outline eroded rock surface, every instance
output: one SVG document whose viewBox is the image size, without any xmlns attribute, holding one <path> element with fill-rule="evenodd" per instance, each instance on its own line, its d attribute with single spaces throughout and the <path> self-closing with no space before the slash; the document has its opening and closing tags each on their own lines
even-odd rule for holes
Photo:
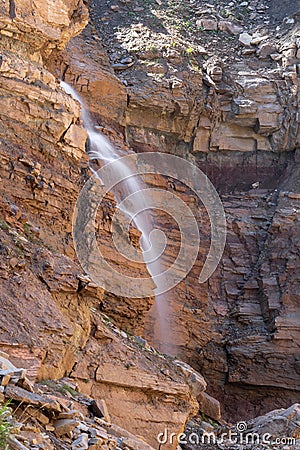
<svg viewBox="0 0 300 450">
<path fill-rule="evenodd" d="M 162 422 L 176 433 L 182 431 L 186 420 L 197 411 L 199 401 L 201 411 L 216 420 L 220 418 L 220 404 L 208 394 L 218 397 L 228 418 L 237 419 L 251 417 L 276 407 L 287 406 L 295 402 L 299 394 L 299 256 L 298 252 L 299 190 L 299 130 L 297 112 L 299 104 L 299 29 L 293 8 L 275 35 L 274 28 L 276 5 L 271 5 L 269 18 L 264 19 L 268 5 L 247 1 L 247 21 L 239 4 L 227 10 L 223 2 L 203 8 L 196 5 L 189 23 L 184 24 L 188 34 L 181 33 L 184 14 L 174 18 L 187 4 L 179 2 L 163 16 L 162 4 L 157 1 L 158 15 L 151 13 L 152 3 L 140 6 L 133 2 L 119 2 L 107 10 L 105 4 L 91 5 L 92 21 L 83 35 L 75 38 L 64 48 L 70 37 L 75 35 L 87 24 L 87 9 L 83 2 L 34 3 L 5 1 L 0 9 L 1 35 L 0 89 L 3 108 L 1 112 L 1 221 L 0 274 L 2 283 L 1 346 L 16 364 L 21 361 L 30 379 L 58 378 L 68 374 L 75 378 L 83 391 L 99 400 L 105 397 L 111 404 L 109 413 L 117 423 L 135 434 L 142 434 L 153 447 Z M 111 295 L 92 283 L 76 262 L 72 238 L 72 215 L 78 192 L 90 174 L 85 150 L 86 134 L 81 125 L 79 105 L 60 89 L 57 78 L 66 80 L 81 92 L 101 130 L 126 152 L 129 145 L 138 151 L 165 151 L 189 158 L 207 173 L 221 193 L 228 220 L 228 240 L 223 259 L 217 271 L 205 285 L 198 285 L 198 277 L 209 248 L 210 231 L 208 218 L 203 206 L 181 183 L 156 176 L 148 184 L 177 192 L 190 205 L 202 228 L 202 241 L 198 259 L 191 273 L 167 297 L 167 319 L 172 325 L 166 344 L 170 352 L 190 363 L 209 380 L 207 394 L 204 380 L 187 369 L 185 373 L 150 348 L 139 350 L 123 331 L 107 328 L 99 311 L 104 311 L 124 330 L 149 337 L 149 341 L 159 347 L 157 311 L 153 308 L 144 327 L 145 318 L 154 298 L 132 300 Z M 124 262 L 111 245 L 111 218 L 116 204 L 110 194 L 99 210 L 98 221 L 99 241 L 115 264 L 122 269 Z M 164 258 L 173 261 L 180 244 L 180 233 L 172 221 L 162 214 L 157 223 L 173 238 Z M 73 432 L 78 424 L 75 417 L 56 418 L 72 422 L 56 423 L 57 439 L 63 431 Z M 85 446 L 91 435 L 82 429 L 72 446 Z M 125 267 L 131 274 L 146 273 L 146 269 L 133 264 Z M 132 236 L 137 246 L 140 234 L 134 230 Z M 115 436 L 124 436 L 116 426 Z M 35 410 L 42 422 L 48 420 Z M 132 435 L 128 431 L 127 440 L 132 443 Z"/>
<path fill-rule="evenodd" d="M 206 382 L 197 374 L 198 383 L 191 383 L 179 369 L 151 349 L 150 364 L 141 349 L 122 343 L 119 330 L 110 331 L 97 316 L 101 308 L 119 321 L 119 326 L 133 334 L 143 334 L 145 316 L 153 302 L 153 298 L 131 300 L 112 296 L 95 285 L 77 264 L 72 237 L 72 215 L 80 189 L 91 174 L 85 149 L 86 133 L 81 124 L 79 104 L 62 90 L 57 79 L 47 69 L 69 39 L 80 31 L 87 23 L 87 9 L 83 2 L 60 2 L 52 5 L 38 1 L 33 5 L 18 1 L 4 3 L 1 9 L 1 48 L 0 87 L 3 107 L 0 114 L 1 139 L 0 266 L 1 288 L 0 348 L 6 352 L 16 366 L 24 366 L 30 380 L 56 379 L 71 374 L 88 390 L 95 395 L 95 401 L 107 399 L 114 405 L 108 413 L 117 419 L 113 434 L 121 439 L 124 433 L 124 445 L 133 449 L 150 449 L 149 445 L 135 439 L 134 435 L 121 429 L 119 425 L 125 422 L 131 430 L 154 444 L 159 429 L 152 410 L 158 409 L 161 421 L 168 423 L 175 432 L 181 431 L 189 417 L 198 411 L 196 391 L 205 390 Z M 49 402 L 50 414 L 46 404 L 41 408 L 44 398 L 40 392 L 32 392 L 30 382 L 14 386 L 14 377 L 6 373 L 1 378 L 2 385 L 0 399 L 11 397 L 14 403 L 28 405 L 29 419 L 46 427 L 51 434 L 51 439 L 38 435 L 38 430 L 24 427 L 25 435 L 21 440 L 32 449 L 34 445 L 41 445 L 45 448 L 103 448 L 115 448 L 118 444 L 104 430 L 99 438 L 88 431 L 90 427 L 79 423 L 62 401 L 55 400 L 55 409 Z M 109 194 L 99 209 L 97 220 L 99 242 L 110 255 L 112 251 L 110 227 L 115 207 L 113 196 Z M 112 96 L 116 95 L 116 102 L 98 113 L 119 122 L 123 115 L 121 106 L 126 100 L 124 87 L 108 69 L 102 79 L 109 77 L 107 87 L 112 83 Z M 134 264 L 126 270 L 142 275 L 148 272 L 143 264 L 138 267 Z M 139 247 L 139 233 L 134 228 L 131 233 L 132 241 Z M 74 63 L 76 77 L 83 57 L 82 53 Z M 101 86 L 94 64 L 95 92 Z M 137 369 L 127 368 L 126 359 L 133 359 Z M 124 260 L 113 258 L 116 266 L 124 266 Z M 23 445 L 15 437 L 11 446 Z M 60 409 L 64 409 L 63 416 L 56 415 Z M 61 436 L 67 436 L 67 443 L 61 441 Z M 125 409 L 122 414 L 118 409 L 120 404 Z M 123 330 L 123 340 L 129 339 Z M 136 413 L 135 405 L 140 405 Z"/>
<path fill-rule="evenodd" d="M 168 349 L 202 371 L 211 382 L 209 390 L 219 398 L 229 417 L 240 418 L 242 412 L 250 417 L 278 406 L 287 406 L 298 398 L 299 325 L 297 319 L 299 314 L 297 293 L 299 257 L 297 252 L 299 209 L 299 187 L 297 182 L 299 134 L 297 110 L 299 106 L 299 28 L 296 11 L 286 6 L 281 10 L 285 20 L 278 25 L 277 2 L 250 2 L 244 5 L 220 2 L 204 7 L 195 4 L 192 9 L 185 2 L 163 3 L 157 2 L 141 6 L 133 2 L 120 2 L 110 9 L 105 5 L 91 4 L 91 25 L 85 30 L 85 39 L 89 44 L 88 49 L 94 49 L 100 37 L 107 49 L 108 59 L 102 49 L 89 51 L 89 57 L 101 58 L 101 63 L 109 74 L 110 85 L 114 85 L 110 66 L 126 88 L 127 102 L 126 109 L 119 93 L 112 102 L 121 106 L 119 119 L 114 112 L 111 123 L 125 128 L 126 141 L 137 151 L 163 151 L 186 157 L 195 162 L 210 177 L 222 196 L 228 221 L 228 238 L 224 256 L 218 269 L 206 285 L 198 286 L 197 279 L 209 247 L 209 228 L 205 211 L 189 193 L 172 181 L 158 178 L 149 184 L 180 192 L 187 203 L 192 206 L 197 217 L 202 217 L 201 226 L 203 238 L 198 261 L 186 280 L 170 293 L 167 300 L 168 320 L 172 325 Z M 99 101 L 102 111 L 108 111 L 111 104 L 110 87 L 105 91 L 83 87 L 79 78 L 78 88 L 85 92 L 97 120 L 95 105 Z M 172 244 L 167 252 L 166 260 L 172 261 L 178 249 L 179 233 L 163 214 L 158 220 L 159 226 L 167 232 L 172 228 Z M 79 65 L 67 67 L 62 61 L 69 61 L 72 50 L 67 50 L 56 70 L 75 84 Z M 157 313 L 154 307 L 146 325 L 146 334 L 155 345 L 159 345 Z M 94 62 L 88 59 L 88 64 L 93 70 Z M 189 17 L 185 25 L 181 17 Z M 247 35 L 243 43 L 241 35 Z"/>
<path fill-rule="evenodd" d="M 7 385 L 3 383 L 4 377 L 0 371 L 1 390 L 0 395 L 1 403 L 4 398 L 11 400 L 10 407 L 6 406 L 6 413 L 1 412 L 1 423 L 5 423 L 9 432 L 3 445 L 7 444 L 13 449 L 35 449 L 42 448 L 46 450 L 61 449 L 83 449 L 98 450 L 128 448 L 132 450 L 152 450 L 151 446 L 128 431 L 111 422 L 106 402 L 102 399 L 97 402 L 103 406 L 97 413 L 93 412 L 91 406 L 96 401 L 79 392 L 76 384 L 68 379 L 63 379 L 56 382 L 49 381 L 39 384 L 29 384 L 28 379 L 26 389 L 20 387 L 26 380 L 25 374 L 15 377 L 15 372 L 26 371 L 14 367 L 7 358 L 1 356 L 2 363 L 11 368 L 8 372 L 14 376 Z"/>
<path fill-rule="evenodd" d="M 75 2 L 68 0 L 61 0 L 57 2 L 48 2 L 40 1 L 33 4 L 26 0 L 14 1 L 4 0 L 1 5 L 0 18 L 2 41 L 6 47 L 11 47 L 14 52 L 16 51 L 24 53 L 31 59 L 36 60 L 40 60 L 42 56 L 47 57 L 55 47 L 63 48 L 70 38 L 80 32 L 88 22 L 88 11 L 83 1 Z"/>
</svg>

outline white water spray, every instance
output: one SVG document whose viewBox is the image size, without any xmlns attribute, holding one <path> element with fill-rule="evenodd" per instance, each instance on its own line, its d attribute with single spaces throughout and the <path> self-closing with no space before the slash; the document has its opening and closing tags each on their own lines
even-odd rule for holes
<svg viewBox="0 0 300 450">
<path fill-rule="evenodd" d="M 157 255 L 157 250 L 151 242 L 151 234 L 154 230 L 152 224 L 152 220 L 149 214 L 146 201 L 143 192 L 143 185 L 136 174 L 121 160 L 121 155 L 113 145 L 100 133 L 95 128 L 88 111 L 83 101 L 76 91 L 69 85 L 61 80 L 61 87 L 76 100 L 80 103 L 82 108 L 81 113 L 83 124 L 88 133 L 89 145 L 88 153 L 91 161 L 96 160 L 100 160 L 105 164 L 115 161 L 115 169 L 124 181 L 119 185 L 117 190 L 113 192 L 117 202 L 117 207 L 131 219 L 141 233 L 141 237 L 140 242 L 144 261 L 151 277 L 158 275 L 162 272 L 159 255 Z M 156 296 L 157 323 L 156 340 L 161 351 L 168 352 L 171 339 L 170 332 L 170 324 L 168 320 L 167 301 L 165 294 L 161 294 Z M 134 202 L 127 202 L 126 209 L 120 205 L 123 199 L 130 197 L 133 193 L 135 198 Z M 163 286 L 159 286 L 157 282 L 157 288 L 159 292 L 164 292 Z M 97 171 L 93 169 L 91 163 L 91 170 L 97 177 Z M 161 285 L 164 282 L 160 281 Z"/>
</svg>

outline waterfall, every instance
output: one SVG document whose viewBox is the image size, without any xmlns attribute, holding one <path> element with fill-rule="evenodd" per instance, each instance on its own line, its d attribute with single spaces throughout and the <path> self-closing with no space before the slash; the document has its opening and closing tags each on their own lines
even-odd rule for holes
<svg viewBox="0 0 300 450">
<path fill-rule="evenodd" d="M 89 144 L 88 153 L 91 163 L 91 169 L 95 176 L 98 176 L 92 165 L 92 160 L 100 160 L 105 164 L 114 161 L 114 167 L 122 177 L 123 181 L 119 185 L 117 190 L 113 190 L 118 207 L 134 222 L 137 228 L 141 233 L 140 244 L 144 261 L 148 271 L 152 278 L 162 272 L 160 262 L 154 245 L 151 244 L 151 234 L 153 230 L 152 218 L 147 210 L 147 203 L 143 191 L 144 187 L 142 182 L 137 175 L 133 172 L 131 168 L 124 164 L 121 157 L 123 155 L 110 143 L 106 137 L 96 130 L 90 115 L 83 101 L 74 88 L 61 80 L 61 86 L 67 94 L 69 94 L 81 104 L 81 115 L 84 127 L 88 134 Z M 157 326 L 156 339 L 160 350 L 167 353 L 169 351 L 168 344 L 170 341 L 170 324 L 168 320 L 166 294 L 161 294 L 155 296 L 155 305 L 157 313 Z M 139 193 L 135 202 L 130 204 L 130 210 L 120 206 L 121 200 L 135 193 Z M 163 286 L 156 285 L 159 292 L 164 292 Z"/>
</svg>

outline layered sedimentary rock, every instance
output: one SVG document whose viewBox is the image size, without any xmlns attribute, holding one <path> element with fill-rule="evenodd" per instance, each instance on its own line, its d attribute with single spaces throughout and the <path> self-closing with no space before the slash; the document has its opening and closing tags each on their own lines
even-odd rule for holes
<svg viewBox="0 0 300 450">
<path fill-rule="evenodd" d="M 12 353 L 29 361 L 34 360 L 33 377 L 40 371 L 43 360 L 45 372 L 52 376 L 60 376 L 72 367 L 76 347 L 81 348 L 89 334 L 84 311 L 74 328 L 60 310 L 77 297 L 78 280 L 76 276 L 82 272 L 75 262 L 59 253 L 74 257 L 74 251 L 71 241 L 71 220 L 74 203 L 80 184 L 84 179 L 81 172 L 87 165 L 85 150 L 86 133 L 80 125 L 80 110 L 78 104 L 60 90 L 56 79 L 42 66 L 42 57 L 50 54 L 51 49 L 63 44 L 75 33 L 79 32 L 86 23 L 88 12 L 81 2 L 78 10 L 74 4 L 61 2 L 59 9 L 62 13 L 60 18 L 57 10 L 39 2 L 32 8 L 25 2 L 6 2 L 1 8 L 1 89 L 1 177 L 2 181 L 1 220 L 1 272 L 2 286 L 1 345 L 5 348 L 12 347 Z M 58 333 L 52 333 L 57 328 Z"/>
<path fill-rule="evenodd" d="M 120 333 L 114 326 L 109 330 L 100 315 L 94 312 L 94 332 L 93 337 L 85 348 L 70 375 L 77 380 L 81 391 L 95 398 L 103 397 L 110 405 L 110 414 L 113 421 L 134 434 L 144 436 L 147 442 L 155 448 L 157 444 L 157 435 L 167 429 L 171 432 L 179 433 L 183 431 L 185 423 L 188 417 L 197 413 L 199 407 L 197 401 L 198 395 L 206 390 L 206 383 L 202 377 L 190 368 L 186 368 L 162 357 L 149 347 L 142 338 L 129 338 L 124 332 Z"/>
<path fill-rule="evenodd" d="M 31 449 L 37 446 L 46 450 L 77 448 L 96 450 L 105 450 L 108 446 L 113 449 L 120 448 L 120 443 L 124 447 L 134 450 L 152 450 L 149 445 L 126 430 L 111 422 L 109 407 L 103 399 L 92 399 L 79 392 L 76 383 L 65 378 L 57 382 L 49 380 L 45 383 L 37 384 L 31 383 L 27 378 L 25 369 L 16 367 L 7 359 L 8 355 L 1 353 L 0 360 L 0 379 L 1 387 L 0 400 L 8 399 L 12 400 L 11 407 L 5 406 L 1 411 L 1 419 L 7 430 L 0 435 L 3 445 L 8 444 L 11 448 L 22 449 Z M 22 422 L 18 426 L 18 434 L 14 430 L 16 423 L 22 416 Z"/>
<path fill-rule="evenodd" d="M 5 0 L 1 6 L 0 18 L 2 41 L 4 45 L 11 48 L 14 52 L 18 51 L 24 53 L 30 60 L 41 61 L 41 57 L 48 57 L 54 48 L 63 48 L 70 38 L 80 32 L 88 22 L 88 11 L 83 1 L 75 3 L 71 1 L 47 2 L 40 1 L 33 5 L 26 0 L 17 2 Z"/>
<path fill-rule="evenodd" d="M 197 374 L 197 382 L 191 382 L 189 376 L 152 350 L 149 362 L 137 345 L 132 349 L 119 337 L 120 331 L 110 332 L 95 315 L 95 311 L 104 310 L 119 321 L 119 326 L 133 334 L 142 334 L 146 314 L 154 299 L 125 299 L 110 295 L 94 284 L 77 263 L 72 238 L 72 217 L 77 197 L 83 184 L 91 174 L 85 152 L 86 133 L 81 124 L 79 104 L 59 88 L 59 81 L 47 70 L 45 62 L 57 56 L 56 51 L 64 46 L 70 37 L 78 33 L 87 22 L 87 10 L 82 2 L 61 2 L 53 4 L 37 2 L 33 5 L 15 1 L 1 5 L 1 35 L 0 93 L 3 107 L 0 114 L 1 146 L 0 152 L 1 176 L 0 268 L 1 288 L 0 348 L 6 352 L 14 363 L 27 369 L 31 380 L 56 379 L 70 373 L 96 396 L 106 396 L 113 404 L 111 413 L 119 424 L 126 423 L 131 430 L 154 444 L 159 428 L 152 409 L 159 409 L 160 421 L 167 423 L 175 433 L 181 431 L 187 419 L 198 410 L 197 395 L 205 390 L 206 382 Z M 110 228 L 115 205 L 113 197 L 109 195 L 99 209 L 97 221 L 99 243 L 108 253 L 112 251 Z M 123 116 L 118 101 L 109 108 L 99 112 L 118 121 Z M 124 106 L 124 86 L 111 75 L 112 85 Z M 129 264 L 127 270 L 133 274 L 148 275 L 144 263 L 138 267 Z M 22 392 L 8 388 L 8 394 L 20 402 Z M 132 240 L 137 248 L 140 234 L 134 228 L 131 233 Z M 121 416 L 117 407 L 122 403 L 126 416 Z M 115 266 L 124 266 L 124 261 L 115 258 Z M 123 435 L 117 426 L 115 430 L 117 436 Z M 96 78 L 95 89 L 102 85 Z M 139 410 L 135 413 L 134 405 L 139 405 Z M 133 368 L 126 363 L 127 359 L 131 361 Z M 138 443 L 139 448 L 148 448 Z M 133 440 L 129 432 L 127 438 Z"/>
<path fill-rule="evenodd" d="M 120 128 L 124 121 L 125 111 L 127 100 L 126 88 L 116 76 L 107 59 L 106 53 L 101 43 L 100 39 L 94 39 L 87 30 L 83 30 L 82 34 L 74 38 L 67 44 L 66 48 L 63 52 L 55 51 L 52 58 L 48 61 L 48 65 L 51 71 L 55 74 L 57 78 L 62 79 L 76 88 L 88 104 L 89 109 L 101 124 L 113 124 L 116 129 Z"/>
<path fill-rule="evenodd" d="M 198 261 L 186 280 L 171 292 L 165 301 L 172 332 L 168 338 L 169 351 L 180 356 L 202 371 L 214 386 L 209 388 L 219 398 L 230 417 L 239 418 L 247 412 L 249 417 L 277 406 L 287 406 L 298 397 L 299 326 L 298 321 L 297 235 L 299 188 L 296 182 L 299 160 L 296 150 L 299 144 L 299 131 L 297 111 L 299 103 L 299 32 L 297 22 L 273 45 L 263 29 L 262 36 L 254 34 L 240 55 L 251 55 L 240 59 L 237 64 L 223 64 L 221 55 L 209 55 L 200 70 L 186 55 L 164 42 L 146 49 L 138 47 L 140 36 L 152 37 L 147 27 L 139 23 L 129 27 L 130 38 L 121 43 L 117 32 L 112 39 L 103 32 L 103 40 L 114 48 L 109 48 L 111 67 L 115 67 L 119 78 L 126 87 L 127 103 L 124 116 L 123 86 L 112 101 L 122 109 L 112 114 L 114 126 L 125 127 L 126 141 L 137 151 L 164 151 L 189 158 L 205 171 L 221 193 L 228 222 L 228 237 L 224 256 L 217 271 L 205 285 L 198 285 L 198 277 L 209 248 L 209 222 L 204 208 L 178 183 L 158 177 L 150 185 L 179 192 L 201 220 L 202 241 Z M 104 92 L 95 88 L 83 87 L 79 78 L 78 86 L 85 94 L 97 118 L 97 103 L 106 121 L 111 104 L 110 87 Z M 157 220 L 158 225 L 171 236 L 173 242 L 166 255 L 166 260 L 173 261 L 179 246 L 179 233 L 174 223 L 162 214 Z M 63 60 L 69 61 L 71 49 L 76 49 L 78 38 L 58 63 L 57 71 L 76 84 L 79 64 L 64 64 Z M 154 307 L 146 326 L 146 335 L 159 347 L 157 311 Z M 93 24 L 97 29 L 87 28 L 85 39 L 93 50 L 101 32 L 97 25 L 98 13 L 95 7 Z M 116 86 L 102 49 L 88 53 L 92 60 L 101 57 L 101 63 L 109 73 L 109 86 Z M 109 28 L 108 14 L 101 9 L 102 20 Z M 73 60 L 80 61 L 81 50 L 77 49 Z M 229 33 L 228 26 L 220 28 L 220 20 L 216 26 L 223 32 Z M 88 60 L 93 72 L 96 62 Z"/>
<path fill-rule="evenodd" d="M 24 236 L 24 230 L 39 237 L 38 244 L 42 243 L 53 251 L 75 258 L 75 254 L 72 239 L 72 217 L 77 197 L 82 186 L 89 176 L 88 159 L 85 152 L 86 134 L 80 123 L 80 107 L 73 99 L 59 88 L 59 83 L 49 71 L 41 64 L 43 57 L 49 56 L 49 50 L 63 47 L 69 38 L 85 26 L 87 19 L 87 8 L 82 4 L 60 4 L 61 14 L 39 2 L 31 15 L 25 14 L 26 6 L 21 3 L 15 5 L 15 17 L 10 17 L 8 13 L 8 5 L 2 10 L 3 30 L 20 28 L 18 34 L 11 35 L 7 32 L 1 43 L 2 50 L 1 63 L 1 95 L 3 107 L 1 111 L 1 167 L 4 225 L 16 227 Z M 153 301 L 149 299 L 143 304 L 133 306 L 127 302 L 127 319 L 132 318 L 131 331 L 137 331 L 142 326 L 144 313 Z M 103 244 L 106 245 L 105 232 L 100 230 L 107 228 L 105 218 L 108 209 L 114 210 L 114 201 L 111 196 L 107 201 L 107 207 L 100 208 L 99 217 L 100 236 L 103 235 Z M 31 52 L 35 46 L 40 58 L 32 58 Z M 75 275 L 72 289 L 76 293 L 78 282 Z M 78 267 L 77 276 L 82 271 Z M 146 272 L 145 267 L 138 270 Z M 66 273 L 73 271 L 68 269 Z"/>
<path fill-rule="evenodd" d="M 1 194 L 1 275 L 3 286 L 1 325 L 1 346 L 16 361 L 23 361 L 32 378 L 59 377 L 70 373 L 87 393 L 110 399 L 113 419 L 135 433 L 142 434 L 153 446 L 162 422 L 175 432 L 181 431 L 187 418 L 196 411 L 198 399 L 202 411 L 219 420 L 219 404 L 204 392 L 205 382 L 191 383 L 190 379 L 150 349 L 141 351 L 127 343 L 128 337 L 107 330 L 93 308 L 107 312 L 124 330 L 144 334 L 159 347 L 158 317 L 154 307 L 144 328 L 144 319 L 154 299 L 125 299 L 113 296 L 92 284 L 76 263 L 71 234 L 72 213 L 80 188 L 89 175 L 85 146 L 86 135 L 80 123 L 80 106 L 61 90 L 55 78 L 45 67 L 77 88 L 83 95 L 99 125 L 113 125 L 121 135 L 108 128 L 103 129 L 127 152 L 124 140 L 137 151 L 166 151 L 189 158 L 209 175 L 222 194 L 228 221 L 228 241 L 220 267 L 205 285 L 198 285 L 198 277 L 208 251 L 210 240 L 209 220 L 202 204 L 177 181 L 158 177 L 148 180 L 150 185 L 175 191 L 190 205 L 202 228 L 201 246 L 198 259 L 191 273 L 166 298 L 167 319 L 172 325 L 166 344 L 171 353 L 180 356 L 202 372 L 210 382 L 208 390 L 220 399 L 228 417 L 244 418 L 276 406 L 286 406 L 297 399 L 300 356 L 298 352 L 299 337 L 297 225 L 299 218 L 298 154 L 299 132 L 297 115 L 299 79 L 299 42 L 296 25 L 276 48 L 277 54 L 260 68 L 258 62 L 240 63 L 234 67 L 223 66 L 221 58 L 208 57 L 202 68 L 170 46 L 162 52 L 154 48 L 137 52 L 138 63 L 126 55 L 112 66 L 97 36 L 98 30 L 89 28 L 84 36 L 75 38 L 64 52 L 59 52 L 73 34 L 77 34 L 87 21 L 84 3 L 59 2 L 54 5 L 39 2 L 32 7 L 25 2 L 5 2 L 0 11 L 2 27 L 0 85 L 3 108 L 1 112 Z M 111 256 L 111 218 L 115 205 L 111 195 L 99 211 L 99 235 Z M 161 213 L 156 222 L 172 238 L 164 259 L 172 262 L 180 246 L 180 232 L 170 218 Z M 261 60 L 269 51 L 263 42 L 254 50 Z M 137 23 L 132 30 L 132 36 L 142 34 L 143 26 Z M 125 265 L 116 252 L 115 264 L 121 268 Z M 126 71 L 117 78 L 112 69 Z M 137 243 L 140 236 L 133 231 L 133 240 Z M 138 269 L 133 265 L 126 268 L 133 273 Z"/>
<path fill-rule="evenodd" d="M 78 104 L 58 88 L 57 80 L 42 65 L 42 57 L 52 49 L 64 44 L 75 32 L 79 32 L 85 25 L 87 18 L 87 11 L 83 3 L 78 4 L 78 10 L 74 4 L 61 2 L 58 10 L 42 3 L 37 3 L 33 9 L 26 2 L 12 3 L 6 2 L 1 8 L 1 31 L 5 37 L 1 41 L 1 95 L 2 103 L 1 118 L 2 150 L 1 154 L 2 166 L 3 189 L 11 199 L 22 201 L 22 209 L 26 204 L 26 212 L 36 216 L 36 225 L 43 224 L 42 237 L 51 246 L 51 236 L 58 230 L 62 240 L 54 238 L 52 243 L 57 251 L 63 249 L 67 254 L 74 253 L 68 246 L 71 225 L 66 223 L 71 216 L 74 194 L 77 190 L 74 184 L 82 182 L 80 160 L 84 163 L 87 159 L 84 153 L 86 134 L 79 123 L 80 110 Z M 64 190 L 65 202 L 64 207 L 60 211 L 58 198 Z M 68 175 L 53 167 L 69 166 Z M 46 224 L 53 226 L 53 231 L 46 231 Z M 63 226 L 64 216 L 67 220 Z M 43 208 L 49 204 L 49 209 Z"/>
</svg>

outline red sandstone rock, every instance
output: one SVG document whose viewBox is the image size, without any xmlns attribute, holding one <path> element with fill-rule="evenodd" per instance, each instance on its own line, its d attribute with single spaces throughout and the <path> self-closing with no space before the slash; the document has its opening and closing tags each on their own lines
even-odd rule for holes
<svg viewBox="0 0 300 450">
<path fill-rule="evenodd" d="M 140 65 L 137 70 L 137 80 L 131 71 L 128 92 L 111 71 L 105 52 L 92 49 L 87 66 L 92 74 L 83 73 L 81 63 L 87 55 L 84 41 L 79 37 L 71 43 L 56 66 L 50 60 L 47 65 L 61 69 L 59 77 L 65 72 L 66 80 L 77 84 L 93 110 L 115 125 L 125 126 L 127 140 L 138 150 L 175 150 L 184 154 L 193 149 L 195 163 L 204 168 L 224 194 L 223 198 L 228 220 L 228 242 L 221 265 L 207 284 L 199 286 L 198 277 L 209 246 L 209 222 L 204 210 L 190 193 L 158 176 L 152 183 L 178 192 L 191 206 L 202 227 L 202 243 L 197 263 L 187 278 L 170 293 L 167 300 L 172 333 L 167 344 L 173 353 L 181 356 L 201 371 L 210 382 L 209 386 L 227 406 L 227 414 L 239 417 L 247 410 L 251 416 L 259 409 L 292 403 L 298 394 L 297 378 L 299 373 L 298 242 L 299 200 L 298 167 L 285 170 L 288 160 L 284 152 L 295 150 L 299 140 L 296 93 L 298 86 L 295 51 L 284 53 L 283 70 L 278 67 L 264 77 L 247 67 L 242 71 L 222 71 L 223 84 L 219 87 L 196 71 L 180 68 L 172 78 L 159 81 L 153 77 L 146 83 L 139 83 Z M 153 444 L 157 425 L 152 426 L 151 413 L 143 407 L 153 400 L 158 418 L 164 421 L 178 408 L 180 412 L 170 424 L 176 432 L 197 406 L 185 378 L 179 384 L 162 376 L 162 372 L 148 367 L 143 356 L 127 368 L 128 348 L 111 337 L 92 316 L 90 309 L 101 307 L 124 329 L 142 333 L 146 313 L 152 302 L 120 298 L 106 293 L 89 283 L 79 292 L 80 267 L 70 258 L 75 258 L 71 235 L 71 219 L 75 201 L 81 186 L 88 175 L 87 157 L 84 153 L 85 134 L 80 125 L 79 105 L 59 89 L 54 77 L 40 63 L 56 48 L 62 48 L 70 36 L 77 33 L 86 23 L 86 9 L 83 3 L 61 2 L 51 11 L 40 1 L 29 12 L 27 2 L 17 2 L 11 11 L 6 1 L 1 12 L 3 53 L 0 71 L 0 85 L 2 94 L 1 132 L 4 137 L 0 153 L 1 199 L 1 280 L 2 286 L 1 347 L 30 368 L 32 376 L 57 378 L 72 370 L 86 388 L 102 399 L 103 391 L 112 404 L 112 415 L 121 423 L 125 422 L 136 434 L 139 427 L 131 415 L 132 405 L 138 404 L 138 416 L 145 434 Z M 131 273 L 146 272 L 145 268 L 129 267 L 112 251 L 109 213 L 114 211 L 114 201 L 110 197 L 99 211 L 99 227 L 102 245 L 117 265 L 121 263 Z M 157 221 L 165 231 L 171 230 L 172 242 L 165 259 L 171 262 L 178 249 L 179 233 L 171 220 L 162 214 Z M 147 334 L 155 345 L 160 345 L 152 330 L 157 328 L 157 316 L 153 315 L 147 319 Z M 40 241 L 36 242 L 23 231 L 28 220 L 39 228 Z M 212 66 L 207 73 L 221 83 L 221 73 Z M 248 190 L 253 183 L 262 183 L 267 189 Z M 125 404 L 126 417 L 119 417 L 118 404 Z M 155 66 L 153 72 L 167 73 L 163 66 Z M 136 390 L 129 399 L 125 395 L 133 386 Z M 95 367 L 95 354 L 104 365 Z M 105 66 L 100 72 L 95 57 Z M 69 60 L 74 51 L 74 63 Z M 110 350 L 103 356 L 103 348 Z"/>
<path fill-rule="evenodd" d="M 217 400 L 208 395 L 207 393 L 203 392 L 197 398 L 197 399 L 199 403 L 199 407 L 200 411 L 207 415 L 209 417 L 218 421 L 221 417 L 220 404 Z"/>
</svg>

